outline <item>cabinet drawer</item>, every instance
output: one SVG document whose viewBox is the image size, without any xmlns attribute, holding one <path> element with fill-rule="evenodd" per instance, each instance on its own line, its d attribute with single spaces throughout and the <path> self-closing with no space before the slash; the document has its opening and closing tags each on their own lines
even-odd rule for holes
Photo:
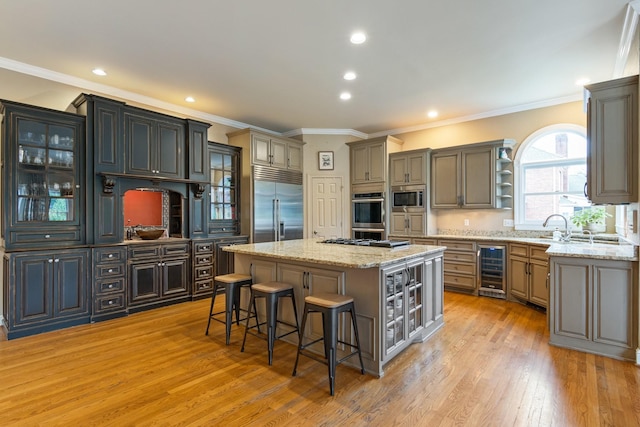
<svg viewBox="0 0 640 427">
<path fill-rule="evenodd" d="M 474 275 L 476 274 L 476 264 L 461 263 L 445 262 L 444 267 L 444 272 L 447 273 Z"/>
<path fill-rule="evenodd" d="M 476 243 L 474 242 L 458 240 L 439 240 L 439 245 L 446 246 L 448 250 L 450 249 L 454 250 L 465 251 L 475 252 L 476 248 Z"/>
<path fill-rule="evenodd" d="M 528 255 L 528 246 L 525 244 L 519 244 L 511 243 L 509 249 L 509 254 L 512 256 L 516 256 L 527 257 Z"/>
<path fill-rule="evenodd" d="M 543 261 L 547 261 L 549 260 L 549 256 L 546 252 L 547 248 L 549 247 L 535 246 L 530 246 L 530 258 L 535 259 Z"/>
<path fill-rule="evenodd" d="M 213 266 L 209 265 L 211 266 L 201 267 L 197 267 L 195 270 L 195 280 L 200 280 L 210 278 L 214 277 L 213 276 Z"/>
<path fill-rule="evenodd" d="M 96 279 L 106 278 L 111 277 L 124 276 L 125 271 L 125 267 L 123 263 L 118 264 L 108 265 L 100 265 L 96 266 L 96 272 L 95 270 Z"/>
<path fill-rule="evenodd" d="M 447 250 L 444 252 L 444 256 L 445 264 L 449 261 L 463 262 L 472 263 L 475 267 L 476 259 L 476 252 L 460 252 Z"/>
<path fill-rule="evenodd" d="M 195 260 L 195 265 L 198 266 L 209 265 L 213 263 L 213 257 L 212 253 L 207 255 L 196 255 Z"/>
<path fill-rule="evenodd" d="M 213 280 L 204 280 L 200 281 L 195 282 L 195 292 L 199 292 L 212 290 L 213 288 Z"/>
<path fill-rule="evenodd" d="M 114 278 L 110 280 L 101 280 L 96 283 L 96 292 L 100 294 L 104 294 L 114 292 L 120 292 L 124 290 L 125 284 L 125 279 L 122 277 L 118 278 Z"/>
<path fill-rule="evenodd" d="M 98 248 L 94 249 L 94 263 L 98 264 L 102 264 L 120 262 L 126 260 L 126 248 L 123 247 L 119 248 L 113 248 Z"/>
<path fill-rule="evenodd" d="M 475 289 L 476 278 L 473 276 L 458 275 L 456 274 L 444 273 L 444 285 L 447 286 L 459 287 L 471 289 Z"/>
<path fill-rule="evenodd" d="M 437 244 L 437 240 L 433 239 L 415 238 L 411 240 L 413 244 L 424 245 L 431 245 L 436 246 Z"/>
<path fill-rule="evenodd" d="M 123 310 L 125 307 L 125 298 L 123 293 L 118 294 L 96 298 L 94 305 L 94 314 L 95 314 L 107 311 Z"/>
<path fill-rule="evenodd" d="M 45 242 L 57 245 L 64 242 L 79 242 L 81 239 L 79 230 L 69 230 L 65 231 L 39 232 L 15 231 L 9 231 L 9 239 L 11 243 L 20 244 L 34 243 L 41 242 Z"/>
<path fill-rule="evenodd" d="M 213 251 L 213 243 L 211 242 L 203 243 L 205 242 L 197 242 L 195 243 L 194 244 L 194 249 L 196 254 L 207 253 L 212 253 Z"/>
<path fill-rule="evenodd" d="M 162 254 L 165 255 L 171 256 L 176 255 L 181 255 L 188 254 L 189 252 L 189 247 L 188 243 L 183 243 L 185 244 L 176 244 L 166 245 L 162 247 Z"/>
<path fill-rule="evenodd" d="M 133 244 L 129 248 L 129 257 L 131 260 L 158 257 L 160 256 L 160 246 L 149 246 L 143 245 L 145 246 Z"/>
</svg>

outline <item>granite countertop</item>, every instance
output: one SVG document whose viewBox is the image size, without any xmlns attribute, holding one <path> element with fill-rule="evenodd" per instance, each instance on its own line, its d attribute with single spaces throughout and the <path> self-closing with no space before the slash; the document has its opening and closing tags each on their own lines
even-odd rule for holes
<svg viewBox="0 0 640 427">
<path fill-rule="evenodd" d="M 557 242 L 547 238 L 514 237 L 504 236 L 491 236 L 481 235 L 477 236 L 469 235 L 457 235 L 440 234 L 425 236 L 425 238 L 460 240 L 471 240 L 481 242 L 516 242 L 542 245 L 548 247 L 546 252 L 551 256 L 559 256 L 585 258 L 632 261 L 639 261 L 637 246 L 629 244 L 605 243 L 597 243 L 591 244 L 587 241 L 575 239 L 568 243 Z"/>
<path fill-rule="evenodd" d="M 223 250 L 235 253 L 293 261 L 362 269 L 385 266 L 419 257 L 444 251 L 445 247 L 441 246 L 417 245 L 410 245 L 393 248 L 385 248 L 365 246 L 358 246 L 320 243 L 322 239 L 302 239 L 277 242 L 269 242 L 250 244 L 241 244 L 225 247 Z"/>
</svg>

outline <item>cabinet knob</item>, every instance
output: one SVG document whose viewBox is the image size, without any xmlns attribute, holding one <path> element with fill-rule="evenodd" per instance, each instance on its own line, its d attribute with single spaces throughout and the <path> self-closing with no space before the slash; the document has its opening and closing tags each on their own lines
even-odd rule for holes
<svg viewBox="0 0 640 427">
<path fill-rule="evenodd" d="M 58 259 L 54 259 L 55 264 L 56 263 L 59 263 L 60 260 Z"/>
<path fill-rule="evenodd" d="M 53 263 L 53 259 L 48 259 L 48 263 Z"/>
<path fill-rule="evenodd" d="M 108 273 L 112 273 L 113 271 L 114 270 L 110 268 L 108 271 Z"/>
<path fill-rule="evenodd" d="M 113 288 L 114 285 L 113 284 L 109 284 L 108 287 L 109 289 Z"/>
<path fill-rule="evenodd" d="M 44 235 L 45 240 L 46 239 L 49 239 L 51 236 L 48 234 Z"/>
<path fill-rule="evenodd" d="M 113 300 L 109 300 L 108 304 L 111 305 L 115 304 L 114 303 L 114 301 Z"/>
<path fill-rule="evenodd" d="M 113 258 L 113 254 L 108 254 L 108 258 Z"/>
</svg>

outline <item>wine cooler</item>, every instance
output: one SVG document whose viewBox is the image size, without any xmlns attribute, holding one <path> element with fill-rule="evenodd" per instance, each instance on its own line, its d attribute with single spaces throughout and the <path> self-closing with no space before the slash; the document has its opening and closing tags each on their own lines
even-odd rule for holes
<svg viewBox="0 0 640 427">
<path fill-rule="evenodd" d="M 479 278 L 480 284 L 478 294 L 484 296 L 506 299 L 505 251 L 505 246 L 499 246 L 479 245 Z"/>
</svg>

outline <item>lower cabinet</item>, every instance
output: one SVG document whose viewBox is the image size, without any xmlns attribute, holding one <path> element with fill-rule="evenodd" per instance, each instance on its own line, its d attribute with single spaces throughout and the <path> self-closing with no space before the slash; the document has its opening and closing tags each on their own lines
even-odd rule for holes
<svg viewBox="0 0 640 427">
<path fill-rule="evenodd" d="M 93 269 L 92 277 L 95 278 L 93 285 L 93 294 L 92 298 L 93 302 L 92 321 L 106 320 L 112 318 L 127 315 L 126 296 L 126 269 L 127 251 L 126 247 L 120 246 L 109 246 L 107 247 L 100 247 L 92 249 Z"/>
<path fill-rule="evenodd" d="M 509 296 L 523 301 L 530 302 L 539 306 L 546 308 L 548 304 L 549 284 L 549 258 L 545 251 L 548 247 L 515 243 L 511 243 L 509 246 L 508 267 L 507 271 Z"/>
<path fill-rule="evenodd" d="M 472 241 L 456 240 L 438 240 L 438 245 L 447 247 L 444 253 L 444 283 L 445 289 L 450 290 L 477 293 L 477 248 L 476 243 Z"/>
<path fill-rule="evenodd" d="M 189 299 L 189 282 L 191 269 L 189 251 L 189 242 L 183 243 L 161 244 L 130 244 L 128 257 L 129 269 L 129 298 L 128 302 L 130 310 L 139 307 L 160 305 L 166 303 Z"/>
<path fill-rule="evenodd" d="M 555 345 L 626 360 L 635 361 L 638 341 L 638 326 L 635 320 L 638 316 L 637 263 L 622 261 L 561 257 L 551 257 L 551 292 L 549 316 L 550 324 L 550 343 Z"/>
<path fill-rule="evenodd" d="M 232 252 L 223 251 L 223 248 L 233 245 L 240 244 L 244 244 L 248 243 L 248 236 L 232 236 L 228 237 L 222 237 L 214 239 L 215 255 L 215 276 L 232 273 L 234 272 L 234 256 Z"/>
<path fill-rule="evenodd" d="M 3 264 L 3 276 L 5 293 L 3 301 L 3 310 L 8 339 L 20 337 L 90 322 L 90 313 L 88 279 L 88 249 L 37 251 L 5 254 Z"/>
<path fill-rule="evenodd" d="M 192 276 L 192 298 L 195 299 L 203 297 L 210 296 L 213 288 L 214 268 L 214 240 L 192 240 L 193 267 Z"/>
</svg>

